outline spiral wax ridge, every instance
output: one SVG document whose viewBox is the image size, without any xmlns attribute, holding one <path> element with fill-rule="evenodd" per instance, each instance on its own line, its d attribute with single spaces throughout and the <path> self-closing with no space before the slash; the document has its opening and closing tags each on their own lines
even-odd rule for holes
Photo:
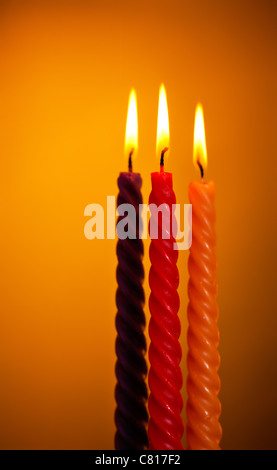
<svg viewBox="0 0 277 470">
<path fill-rule="evenodd" d="M 145 317 L 143 309 L 145 300 L 144 292 L 142 284 L 144 279 L 144 271 L 142 260 L 144 251 L 142 241 L 139 237 L 139 204 L 143 203 L 140 190 L 142 183 L 139 174 L 120 174 L 118 179 L 119 193 L 117 201 L 118 205 L 125 203 L 132 204 L 136 211 L 136 226 L 132 229 L 137 237 L 133 239 L 117 240 L 117 251 L 118 263 L 116 275 L 118 284 L 116 295 L 117 312 L 116 317 L 116 328 L 117 332 L 116 345 L 117 360 L 116 365 L 116 374 L 117 382 L 115 392 L 116 403 L 115 420 L 116 427 L 115 442 L 115 450 L 145 449 L 148 445 L 147 429 L 148 415 L 146 405 L 148 395 L 146 383 L 147 367 L 145 358 L 146 348 L 146 342 L 144 334 L 145 322 Z M 119 217 L 119 221 L 124 217 Z"/>
<path fill-rule="evenodd" d="M 208 190 L 195 193 L 191 186 L 190 195 L 192 206 L 192 220 L 193 236 L 188 265 L 190 277 L 189 284 L 189 294 L 188 317 L 189 324 L 188 333 L 188 355 L 187 360 L 188 370 L 187 389 L 188 395 L 187 410 L 187 437 L 188 449 L 199 450 L 214 450 L 219 449 L 222 432 L 219 420 L 221 406 L 218 396 L 220 385 L 220 380 L 218 374 L 220 359 L 218 351 L 219 333 L 217 325 L 218 317 L 216 272 L 215 235 L 215 218 L 214 197 Z"/>
<path fill-rule="evenodd" d="M 149 386 L 151 391 L 148 404 L 150 417 L 148 432 L 150 448 L 156 450 L 183 449 L 181 439 L 184 429 L 180 414 L 183 406 L 183 402 L 180 392 L 182 384 L 182 374 L 179 366 L 182 354 L 181 347 L 178 340 L 181 328 L 178 316 L 179 304 L 179 298 L 177 290 L 179 282 L 179 276 L 176 264 L 178 256 L 178 251 L 173 249 L 175 241 L 171 229 L 165 228 L 170 238 L 166 239 L 160 237 L 164 230 L 161 225 L 161 220 L 151 209 L 151 204 L 161 205 L 161 201 L 166 204 L 164 212 L 168 228 L 172 214 L 172 206 L 176 201 L 174 193 L 170 185 L 164 184 L 156 186 L 153 180 L 153 187 L 149 200 L 151 213 L 150 224 L 150 236 L 151 234 L 151 223 L 158 224 L 158 239 L 151 239 L 150 250 L 151 269 L 149 275 L 149 280 L 151 291 L 149 302 L 151 317 L 149 327 L 149 332 L 151 341 L 149 351 L 150 368 L 149 375 Z"/>
</svg>

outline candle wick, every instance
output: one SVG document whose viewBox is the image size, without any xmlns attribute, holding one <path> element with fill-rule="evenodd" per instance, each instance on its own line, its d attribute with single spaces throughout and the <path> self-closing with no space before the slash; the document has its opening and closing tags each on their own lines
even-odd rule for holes
<svg viewBox="0 0 277 470">
<path fill-rule="evenodd" d="M 161 154 L 160 163 L 160 171 L 163 172 L 164 170 L 164 154 L 167 153 L 165 152 L 169 150 L 168 147 L 166 147 L 162 150 Z"/>
<path fill-rule="evenodd" d="M 201 175 L 201 179 L 203 180 L 204 176 L 204 169 L 202 165 L 199 160 L 198 158 L 197 162 L 198 166 L 199 166 Z"/>
<path fill-rule="evenodd" d="M 129 154 L 128 163 L 128 171 L 131 172 L 133 171 L 132 158 L 133 152 L 134 154 L 134 149 L 132 148 Z"/>
</svg>

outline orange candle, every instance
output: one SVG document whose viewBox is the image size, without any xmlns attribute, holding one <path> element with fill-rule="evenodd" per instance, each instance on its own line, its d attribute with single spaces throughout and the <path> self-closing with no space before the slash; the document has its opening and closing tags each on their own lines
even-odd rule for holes
<svg viewBox="0 0 277 470">
<path fill-rule="evenodd" d="M 215 251 L 216 247 L 215 218 L 215 186 L 213 181 L 206 183 L 204 179 L 204 169 L 207 164 L 207 158 L 203 114 L 202 106 L 198 105 L 195 116 L 194 145 L 194 163 L 199 167 L 201 174 L 201 181 L 189 183 L 189 198 L 192 205 L 192 241 L 188 264 L 190 278 L 188 288 L 189 299 L 188 312 L 188 353 L 187 362 L 188 368 L 187 391 L 188 395 L 187 408 L 187 427 L 186 431 L 188 450 L 219 450 L 222 431 L 219 421 L 221 406 L 218 396 L 220 388 L 220 380 L 218 374 L 220 359 L 218 351 L 219 333 L 217 325 L 218 318 L 216 268 L 217 264 Z"/>
</svg>

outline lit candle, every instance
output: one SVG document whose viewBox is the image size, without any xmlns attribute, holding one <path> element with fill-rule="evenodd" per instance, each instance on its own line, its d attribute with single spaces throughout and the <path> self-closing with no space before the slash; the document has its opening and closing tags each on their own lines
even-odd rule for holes
<svg viewBox="0 0 277 470">
<path fill-rule="evenodd" d="M 140 219 L 139 204 L 142 204 L 142 197 L 141 193 L 142 179 L 139 173 L 134 173 L 132 159 L 137 149 L 137 112 L 135 92 L 132 90 L 130 94 L 126 129 L 125 150 L 128 160 L 128 172 L 120 173 L 118 180 L 119 193 L 116 206 L 123 204 L 131 204 L 135 210 L 136 227 L 132 226 L 134 221 L 127 218 L 125 223 L 129 223 L 128 232 L 133 231 L 130 238 L 119 239 L 117 243 L 117 251 L 118 263 L 116 277 L 117 275 L 118 288 L 116 294 L 117 313 L 116 318 L 116 327 L 117 331 L 116 346 L 117 361 L 116 366 L 116 376 L 117 380 L 115 395 L 117 405 L 115 413 L 115 422 L 116 426 L 115 445 L 116 450 L 146 449 L 148 445 L 147 429 L 148 415 L 146 406 L 147 396 L 148 396 L 146 382 L 147 367 L 145 359 L 146 347 L 146 342 L 144 334 L 145 322 L 145 317 L 143 309 L 145 299 L 143 287 L 144 271 L 142 262 L 143 254 L 143 243 L 139 236 L 139 223 Z M 118 222 L 126 218 L 120 215 Z"/>
<path fill-rule="evenodd" d="M 177 202 L 172 185 L 172 174 L 164 171 L 164 158 L 169 146 L 169 136 L 168 113 L 165 89 L 161 85 L 159 97 L 159 104 L 157 138 L 157 152 L 160 159 L 160 172 L 151 173 L 152 189 L 149 200 L 151 214 L 150 221 L 150 234 L 151 238 L 150 251 L 151 266 L 149 276 L 149 282 L 151 290 L 149 304 L 151 315 L 149 327 L 149 333 L 151 341 L 149 351 L 150 368 L 149 375 L 149 386 L 151 391 L 149 399 L 149 410 L 150 418 L 148 432 L 150 449 L 160 450 L 183 449 L 181 439 L 184 429 L 180 414 L 183 406 L 183 402 L 180 392 L 182 384 L 182 374 L 179 366 L 182 354 L 181 347 L 178 339 L 180 335 L 180 322 L 178 317 L 179 303 L 179 298 L 177 290 L 179 282 L 179 273 L 176 265 L 179 251 L 173 249 L 175 241 L 172 231 L 172 206 Z M 157 212 L 151 208 L 151 204 L 158 206 L 165 204 L 165 217 L 168 227 L 162 227 Z M 156 239 L 151 236 L 155 224 L 158 236 Z M 170 235 L 168 239 L 162 238 L 166 231 Z"/>
<path fill-rule="evenodd" d="M 204 182 L 204 169 L 207 164 L 207 159 L 203 113 L 201 105 L 196 108 L 194 138 L 194 163 L 200 169 L 201 181 L 189 183 L 189 198 L 192 205 L 192 241 L 188 264 L 190 278 L 188 288 L 189 301 L 188 310 L 188 351 L 187 364 L 188 368 L 187 391 L 188 396 L 187 407 L 187 442 L 189 450 L 214 450 L 219 449 L 222 431 L 219 421 L 221 406 L 218 396 L 220 388 L 220 380 L 218 374 L 220 359 L 218 351 L 219 333 L 217 325 L 218 318 L 216 268 L 217 264 L 216 257 L 215 208 L 214 204 L 215 196 L 215 186 L 213 181 Z"/>
</svg>

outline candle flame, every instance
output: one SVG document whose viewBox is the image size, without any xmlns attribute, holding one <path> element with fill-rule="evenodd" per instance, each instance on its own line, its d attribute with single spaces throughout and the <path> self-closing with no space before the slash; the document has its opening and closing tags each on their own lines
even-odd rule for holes
<svg viewBox="0 0 277 470">
<path fill-rule="evenodd" d="M 161 158 L 161 154 L 163 150 L 169 148 L 169 122 L 168 115 L 167 100 L 165 88 L 163 84 L 161 84 L 159 92 L 159 104 L 158 111 L 157 130 L 156 151 L 158 158 Z M 168 155 L 168 151 L 167 153 L 164 155 Z"/>
<path fill-rule="evenodd" d="M 196 108 L 195 117 L 194 138 L 193 157 L 193 161 L 196 167 L 200 164 L 203 168 L 207 168 L 207 154 L 205 134 L 204 123 L 203 109 L 201 104 L 198 104 Z"/>
<path fill-rule="evenodd" d="M 129 96 L 129 101 L 127 119 L 126 123 L 125 142 L 125 154 L 127 159 L 132 152 L 132 159 L 138 148 L 138 131 L 137 108 L 137 104 L 136 93 L 134 89 L 132 89 Z"/>
</svg>

